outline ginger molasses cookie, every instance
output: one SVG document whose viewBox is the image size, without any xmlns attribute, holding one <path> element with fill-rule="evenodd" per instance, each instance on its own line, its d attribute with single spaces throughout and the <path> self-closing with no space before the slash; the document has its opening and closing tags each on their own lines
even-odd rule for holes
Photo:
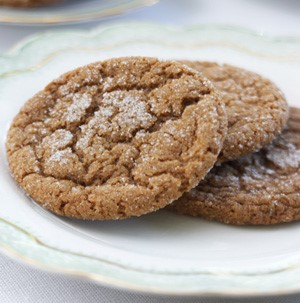
<svg viewBox="0 0 300 303">
<path fill-rule="evenodd" d="M 226 163 L 214 168 L 208 175 L 196 188 L 185 194 L 177 201 L 172 204 L 170 208 L 181 214 L 196 216 L 231 224 L 273 224 L 292 221 L 300 219 L 300 109 L 292 108 L 290 111 L 290 116 L 287 127 L 280 136 L 267 146 L 260 151 L 243 157 L 237 160 Z"/>
<path fill-rule="evenodd" d="M 216 63 L 192 61 L 182 61 L 182 62 L 199 71 L 213 83 L 220 92 L 223 100 L 225 104 L 228 118 L 228 134 L 225 140 L 224 145 L 219 157 L 219 162 L 236 159 L 251 152 L 256 151 L 272 141 L 282 130 L 287 120 L 288 107 L 285 99 L 278 87 L 268 80 L 255 73 L 229 65 L 220 65 Z"/>
<path fill-rule="evenodd" d="M 0 5 L 15 7 L 32 7 L 45 5 L 60 2 L 64 0 L 0 0 Z"/>
<path fill-rule="evenodd" d="M 84 66 L 61 76 L 28 101 L 14 119 L 8 133 L 7 150 L 9 165 L 16 182 L 23 188 L 25 192 L 44 207 L 60 215 L 86 219 L 115 219 L 137 216 L 154 211 L 165 206 L 198 184 L 214 164 L 218 156 L 226 133 L 227 123 L 225 108 L 210 82 L 199 73 L 179 63 L 140 57 L 130 57 L 113 59 Z"/>
</svg>

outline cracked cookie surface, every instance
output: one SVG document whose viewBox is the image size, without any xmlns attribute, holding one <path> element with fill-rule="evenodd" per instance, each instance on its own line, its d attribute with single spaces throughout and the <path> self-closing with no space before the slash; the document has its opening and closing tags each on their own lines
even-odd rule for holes
<svg viewBox="0 0 300 303">
<path fill-rule="evenodd" d="M 129 57 L 113 59 L 84 66 L 61 76 L 28 101 L 14 119 L 9 131 L 6 145 L 9 165 L 15 179 L 25 192 L 44 207 L 60 215 L 86 219 L 117 219 L 141 215 L 161 208 L 178 198 L 185 192 L 196 186 L 214 164 L 221 148 L 227 130 L 227 120 L 224 106 L 210 82 L 199 73 L 175 62 L 161 61 L 153 58 Z"/>
<path fill-rule="evenodd" d="M 219 156 L 218 162 L 222 162 L 236 159 L 251 152 L 258 150 L 273 140 L 282 130 L 286 123 L 288 115 L 288 106 L 284 97 L 279 89 L 270 81 L 255 73 L 236 67 L 229 65 L 221 65 L 211 62 L 189 61 L 181 61 L 181 62 L 198 71 L 202 72 L 205 77 L 212 81 L 221 94 L 222 99 L 225 104 L 228 118 L 228 133 L 221 152 Z"/>
<path fill-rule="evenodd" d="M 267 146 L 260 151 L 243 157 L 237 160 L 226 163 L 214 168 L 198 186 L 182 196 L 179 200 L 173 203 L 169 208 L 179 213 L 202 217 L 211 220 L 215 220 L 226 223 L 235 224 L 273 224 L 287 222 L 300 219 L 300 109 L 291 108 L 287 127 L 280 136 Z"/>
</svg>

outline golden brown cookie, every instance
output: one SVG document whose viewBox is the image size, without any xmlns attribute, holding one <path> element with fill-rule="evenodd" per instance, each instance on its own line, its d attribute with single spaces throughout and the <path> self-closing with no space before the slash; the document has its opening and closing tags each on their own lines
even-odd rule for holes
<svg viewBox="0 0 300 303">
<path fill-rule="evenodd" d="M 290 111 L 290 116 L 287 127 L 279 137 L 266 147 L 260 151 L 231 162 L 225 163 L 218 167 L 215 167 L 201 183 L 196 188 L 185 194 L 177 201 L 170 206 L 171 209 L 181 214 L 185 214 L 193 216 L 200 216 L 207 219 L 232 224 L 273 224 L 292 221 L 300 219 L 300 109 L 292 108 Z"/>
<path fill-rule="evenodd" d="M 139 57 L 113 59 L 88 65 L 67 73 L 51 83 L 27 102 L 14 119 L 9 131 L 7 141 L 7 152 L 9 165 L 15 179 L 25 192 L 43 206 L 57 214 L 86 219 L 115 219 L 137 216 L 162 208 L 198 184 L 215 163 L 226 133 L 227 123 L 225 108 L 210 82 L 199 73 L 175 62 Z"/>
<path fill-rule="evenodd" d="M 221 94 L 226 107 L 228 119 L 228 134 L 225 140 L 224 145 L 219 157 L 219 162 L 222 162 L 236 159 L 251 152 L 258 150 L 270 142 L 279 134 L 286 123 L 288 114 L 288 107 L 285 99 L 280 90 L 270 81 L 252 72 L 229 65 L 220 65 L 216 63 L 192 61 L 181 61 L 191 67 L 203 73 L 205 77 L 212 81 Z"/>
<path fill-rule="evenodd" d="M 64 0 L 0 0 L 0 5 L 6 6 L 17 7 L 32 7 L 45 5 L 60 2 Z"/>
</svg>

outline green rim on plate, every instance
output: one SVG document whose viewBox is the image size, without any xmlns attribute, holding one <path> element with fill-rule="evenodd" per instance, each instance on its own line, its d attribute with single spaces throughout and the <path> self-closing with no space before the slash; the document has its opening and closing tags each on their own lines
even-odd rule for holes
<svg viewBox="0 0 300 303">
<path fill-rule="evenodd" d="M 227 296 L 240 296 L 277 295 L 300 291 L 300 255 L 297 261 L 278 270 L 253 274 L 215 271 L 199 273 L 192 272 L 188 274 L 160 273 L 145 271 L 127 267 L 117 262 L 112 262 L 106 259 L 96 258 L 57 248 L 40 239 L 35 233 L 5 214 L 1 209 L 1 205 L 4 201 L 0 202 L 0 247 L 9 254 L 25 262 L 46 270 L 50 270 L 83 277 L 109 285 L 139 291 L 172 295 Z M 168 49 L 177 48 L 200 49 L 210 47 L 221 47 L 225 49 L 233 49 L 241 53 L 272 61 L 300 63 L 300 38 L 279 38 L 266 37 L 246 29 L 226 26 L 197 26 L 182 28 L 144 23 L 123 23 L 98 27 L 90 31 L 74 31 L 50 32 L 34 36 L 20 43 L 8 53 L 0 56 L 0 81 L 5 81 L 13 76 L 33 72 L 42 68 L 49 62 L 63 53 L 80 51 L 89 52 L 113 49 L 121 45 L 125 46 L 137 40 L 139 44 L 150 43 L 154 45 L 160 44 Z M 267 281 L 264 286 L 261 281 Z"/>
</svg>

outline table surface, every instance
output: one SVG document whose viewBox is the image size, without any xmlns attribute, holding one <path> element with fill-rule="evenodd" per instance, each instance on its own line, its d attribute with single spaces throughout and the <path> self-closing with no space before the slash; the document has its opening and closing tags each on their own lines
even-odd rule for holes
<svg viewBox="0 0 300 303">
<path fill-rule="evenodd" d="M 178 25 L 201 24 L 222 24 L 243 26 L 267 35 L 292 36 L 300 37 L 300 1 L 296 0 L 205 0 L 163 0 L 158 4 L 152 7 L 147 7 L 128 14 L 110 19 L 109 21 L 147 21 L 167 23 Z M 221 302 L 260 302 L 285 303 L 300 302 L 300 294 L 285 297 L 241 300 L 237 299 L 195 298 L 184 299 L 180 298 L 163 297 L 133 293 L 100 286 L 94 283 L 47 272 L 40 271 L 18 263 L 1 254 L 0 255 L 0 303 L 53 302 L 75 303 L 96 302 L 188 302 L 210 303 Z M 13 45 L 27 36 L 48 30 L 72 29 L 89 29 L 99 24 L 103 24 L 108 21 L 99 21 L 85 24 L 49 27 L 24 27 L 0 25 L 0 52 L 8 51 Z"/>
</svg>

